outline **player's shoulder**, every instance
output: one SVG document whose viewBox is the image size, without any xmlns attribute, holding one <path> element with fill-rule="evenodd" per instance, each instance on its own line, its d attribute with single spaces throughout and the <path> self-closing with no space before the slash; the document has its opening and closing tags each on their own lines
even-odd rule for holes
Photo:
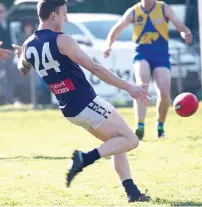
<svg viewBox="0 0 202 207">
<path fill-rule="evenodd" d="M 134 10 L 136 10 L 136 4 L 134 5 L 129 8 L 128 8 L 124 14 L 124 16 L 130 17 L 134 16 L 133 15 Z"/>
<path fill-rule="evenodd" d="M 70 39 L 73 39 L 71 36 L 65 33 L 59 33 L 58 38 L 61 39 L 68 39 L 66 40 Z"/>
<path fill-rule="evenodd" d="M 134 9 L 141 7 L 141 2 L 139 2 L 135 4 L 131 7 Z"/>
<path fill-rule="evenodd" d="M 163 1 L 156 1 L 156 4 L 165 4 L 165 2 Z"/>
<path fill-rule="evenodd" d="M 64 33 L 60 33 L 57 38 L 57 44 L 59 44 L 61 46 L 68 45 L 66 44 L 76 41 L 69 35 Z"/>
<path fill-rule="evenodd" d="M 156 6 L 160 8 L 164 7 L 163 8 L 166 6 L 169 6 L 165 3 L 167 2 L 161 1 L 156 1 Z"/>
</svg>

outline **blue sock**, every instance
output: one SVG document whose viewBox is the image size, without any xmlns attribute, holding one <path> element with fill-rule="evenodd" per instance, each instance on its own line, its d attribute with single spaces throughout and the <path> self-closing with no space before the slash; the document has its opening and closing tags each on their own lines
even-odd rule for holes
<svg viewBox="0 0 202 207">
<path fill-rule="evenodd" d="M 140 192 L 136 185 L 134 183 L 132 179 L 128 179 L 124 181 L 123 180 L 122 184 L 125 189 L 126 194 L 129 196 L 138 197 L 140 194 Z"/>
<path fill-rule="evenodd" d="M 90 151 L 87 153 L 82 153 L 84 167 L 85 167 L 92 164 L 97 160 L 100 159 L 100 155 L 97 149 L 93 149 L 95 150 Z"/>
<path fill-rule="evenodd" d="M 139 122 L 137 126 L 139 128 L 144 128 L 144 123 L 143 122 Z"/>
<path fill-rule="evenodd" d="M 159 122 L 158 120 L 157 127 L 160 128 L 164 128 L 164 123 L 163 122 Z"/>
</svg>

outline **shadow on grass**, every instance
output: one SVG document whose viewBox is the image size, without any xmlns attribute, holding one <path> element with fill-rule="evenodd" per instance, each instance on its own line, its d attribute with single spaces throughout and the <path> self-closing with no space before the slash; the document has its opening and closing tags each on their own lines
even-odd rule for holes
<svg viewBox="0 0 202 207">
<path fill-rule="evenodd" d="M 56 157 L 48 156 L 38 155 L 40 156 L 27 157 L 23 156 L 7 157 L 0 157 L 0 160 L 9 160 L 7 161 L 16 160 L 35 160 L 33 159 L 40 160 L 62 160 L 71 159 L 71 157 Z"/>
<path fill-rule="evenodd" d="M 156 204 L 165 205 L 165 204 L 171 206 L 202 206 L 202 202 L 186 201 L 175 201 L 163 199 L 158 198 L 154 200 L 155 205 Z"/>
<path fill-rule="evenodd" d="M 0 157 L 0 161 L 3 160 L 11 161 L 15 160 L 13 161 L 18 160 L 68 160 L 72 158 L 70 157 L 63 157 L 55 156 L 57 157 L 49 156 L 37 155 L 39 156 L 34 156 L 30 157 L 22 156 L 6 157 Z M 107 160 L 111 160 L 111 156 L 106 157 L 102 158 L 102 159 Z M 135 155 L 130 154 L 128 155 L 126 156 L 128 157 L 134 157 Z"/>
</svg>

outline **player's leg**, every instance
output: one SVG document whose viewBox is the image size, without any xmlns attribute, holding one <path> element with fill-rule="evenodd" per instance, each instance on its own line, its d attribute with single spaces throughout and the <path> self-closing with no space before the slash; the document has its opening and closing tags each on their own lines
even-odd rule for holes
<svg viewBox="0 0 202 207">
<path fill-rule="evenodd" d="M 112 158 L 113 165 L 115 170 L 118 174 L 121 181 L 122 183 L 125 180 L 130 179 L 132 178 L 129 165 L 126 154 L 124 153 L 120 153 L 122 154 L 113 155 Z M 108 135 L 101 133 L 98 131 L 92 128 L 88 131 L 94 136 L 100 140 L 104 142 L 106 142 L 112 138 Z"/>
<path fill-rule="evenodd" d="M 85 167 L 91 164 L 98 159 L 102 157 L 115 154 L 119 154 L 127 151 L 138 146 L 138 139 L 129 127 L 125 121 L 117 111 L 113 109 L 111 114 L 103 120 L 103 116 L 100 114 L 94 113 L 88 115 L 89 119 L 91 116 L 94 121 L 93 121 L 90 128 L 88 130 L 90 133 L 104 142 L 101 146 L 87 153 L 77 151 L 76 154 L 77 157 L 73 156 L 73 166 L 70 171 L 68 175 L 68 183 L 70 184 L 75 175 Z M 141 201 L 149 200 L 150 198 L 140 193 L 137 188 L 135 192 L 135 186 L 132 181 L 129 166 L 126 158 L 124 154 L 117 156 L 115 164 L 118 171 L 120 177 L 123 182 L 124 187 L 127 188 L 127 191 L 133 192 L 133 197 L 131 194 L 131 199 L 135 200 L 143 200 Z M 109 111 L 112 109 L 111 105 L 107 103 L 102 99 L 100 102 L 100 105 L 102 109 Z M 127 169 L 124 171 L 116 164 L 120 161 L 122 164 L 122 168 Z M 73 172 L 73 177 L 71 176 Z"/>
<path fill-rule="evenodd" d="M 158 136 L 159 138 L 164 136 L 164 125 L 169 107 L 170 103 L 170 94 L 171 76 L 170 69 L 166 67 L 156 67 L 153 72 L 153 77 L 155 84 L 158 98 L 156 107 L 157 109 L 157 130 Z"/>
<path fill-rule="evenodd" d="M 116 109 L 114 109 L 111 114 L 103 123 L 98 129 L 91 127 L 88 131 L 92 134 L 97 137 L 102 137 L 102 141 L 104 141 L 104 143 L 100 146 L 97 149 L 100 155 L 100 157 L 104 157 L 118 154 L 130 151 L 138 146 L 139 142 L 136 136 L 129 127 L 128 125 Z"/>
<path fill-rule="evenodd" d="M 112 156 L 112 162 L 114 169 L 117 173 L 119 177 L 121 182 L 123 183 L 125 180 L 132 179 L 129 163 L 127 158 L 126 153 L 121 153 L 123 154 L 120 154 Z"/>
<path fill-rule="evenodd" d="M 135 135 L 124 120 L 111 104 L 108 103 L 100 97 L 96 97 L 78 116 L 71 118 L 67 118 L 73 123 L 83 127 L 92 133 L 96 133 L 96 138 L 100 134 L 106 137 L 106 140 L 102 139 L 105 143 L 90 152 L 86 153 L 81 153 L 77 151 L 73 154 L 73 159 L 77 163 L 81 163 L 71 167 L 70 173 L 68 173 L 67 185 L 71 185 L 70 184 L 75 175 L 85 167 L 89 165 L 94 163 L 99 158 L 113 155 L 118 154 L 129 151 L 137 147 L 139 143 L 139 141 Z"/>
<path fill-rule="evenodd" d="M 126 153 L 122 153 L 122 154 L 112 156 L 112 160 L 114 167 L 114 168 L 117 173 L 124 188 L 128 198 L 128 202 L 133 202 L 138 201 L 147 202 L 151 200 L 152 199 L 148 196 L 144 194 L 142 194 L 134 182 L 132 178 L 132 177 L 129 164 Z"/>
<path fill-rule="evenodd" d="M 126 153 L 120 153 L 122 154 L 117 154 L 112 156 L 112 160 L 114 168 L 117 173 L 124 188 L 128 198 L 128 202 L 132 202 L 139 201 L 146 202 L 151 200 L 152 199 L 148 196 L 144 194 L 143 195 L 133 181 L 131 174 L 129 163 L 127 158 Z M 99 139 L 104 142 L 106 142 L 111 139 L 110 133 L 106 132 L 106 130 L 104 130 L 104 134 L 102 129 L 96 130 L 95 131 L 92 127 L 89 131 L 91 134 Z M 126 127 L 125 124 L 127 125 L 123 119 L 120 123 L 123 127 Z M 107 131 L 110 126 L 107 122 L 106 125 Z M 116 122 L 117 118 L 113 120 L 111 121 Z M 121 123 L 122 121 L 122 125 Z"/>
<path fill-rule="evenodd" d="M 138 84 L 149 83 L 149 82 L 151 75 L 151 71 L 149 63 L 145 60 L 137 60 L 139 61 L 135 61 L 133 67 L 134 67 L 134 71 L 137 85 Z M 146 111 L 147 109 L 145 103 L 141 102 L 143 101 L 138 101 L 134 100 L 134 109 L 136 117 L 137 122 L 136 133 L 136 134 L 140 140 L 143 139 L 144 135 L 144 123 L 146 115 Z"/>
</svg>

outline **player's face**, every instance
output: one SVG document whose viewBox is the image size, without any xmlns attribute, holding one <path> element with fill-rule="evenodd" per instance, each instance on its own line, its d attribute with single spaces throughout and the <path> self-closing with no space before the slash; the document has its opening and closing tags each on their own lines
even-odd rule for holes
<svg viewBox="0 0 202 207">
<path fill-rule="evenodd" d="M 68 21 L 67 16 L 67 9 L 66 5 L 61 7 L 60 8 L 58 14 L 57 13 L 56 18 L 57 30 L 60 31 L 61 31 L 63 24 Z"/>
</svg>

